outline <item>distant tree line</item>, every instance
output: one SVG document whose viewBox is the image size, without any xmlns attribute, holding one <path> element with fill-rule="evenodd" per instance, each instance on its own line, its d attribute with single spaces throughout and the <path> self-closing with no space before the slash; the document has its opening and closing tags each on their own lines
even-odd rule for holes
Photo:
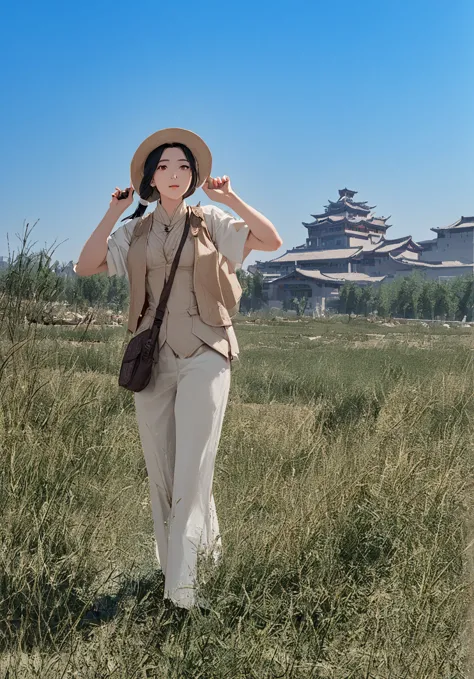
<svg viewBox="0 0 474 679">
<path fill-rule="evenodd" d="M 67 302 L 75 311 L 89 307 L 106 307 L 118 312 L 124 311 L 129 301 L 128 283 L 125 279 L 115 276 L 109 277 L 106 272 L 85 277 L 57 275 L 61 268 L 57 260 L 53 263 L 50 254 L 46 251 L 31 253 L 25 249 L 0 271 L 0 294 L 18 298 L 49 301 Z"/>
<path fill-rule="evenodd" d="M 67 302 L 75 312 L 88 307 L 104 307 L 119 312 L 125 311 L 129 302 L 129 285 L 125 278 L 117 276 L 110 276 L 105 272 L 91 276 L 61 275 L 61 271 L 68 266 L 52 260 L 51 254 L 45 250 L 38 252 L 30 252 L 25 239 L 21 252 L 10 262 L 8 267 L 0 270 L 0 294 L 22 298 L 32 298 L 45 301 Z M 242 288 L 241 311 L 259 310 L 264 305 L 263 286 L 263 276 L 259 273 L 253 275 L 238 268 L 237 276 Z"/>
<path fill-rule="evenodd" d="M 240 305 L 240 311 L 247 312 L 260 309 L 264 306 L 265 302 L 263 290 L 263 278 L 262 274 L 258 272 L 254 274 L 246 272 L 242 269 L 237 269 L 236 274 L 242 289 L 242 295 Z"/>
<path fill-rule="evenodd" d="M 412 275 L 376 285 L 359 286 L 352 282 L 346 282 L 340 289 L 339 312 L 366 315 L 376 312 L 379 316 L 388 317 L 392 316 L 407 318 L 453 320 L 462 320 L 465 316 L 468 321 L 474 320 L 474 275 L 465 275 L 443 281 L 428 279 L 416 272 Z"/>
<path fill-rule="evenodd" d="M 368 315 L 375 312 L 380 316 L 386 317 L 395 316 L 407 318 L 458 320 L 474 321 L 474 275 L 465 275 L 442 281 L 426 278 L 421 274 L 416 272 L 409 276 L 376 285 L 359 285 L 347 281 L 339 290 L 338 313 Z M 119 313 L 125 311 L 129 302 L 129 282 L 123 277 L 109 276 L 106 272 L 85 277 L 60 275 L 62 267 L 57 260 L 53 262 L 49 251 L 32 252 L 28 243 L 29 232 L 26 230 L 19 254 L 10 261 L 8 266 L 0 271 L 0 300 L 8 298 L 66 302 L 76 311 L 89 307 L 106 307 Z M 239 268 L 236 273 L 242 289 L 240 310 L 246 312 L 260 309 L 267 304 L 263 290 L 263 276 L 259 272 L 252 274 Z M 304 298 L 286 301 L 285 307 L 294 308 L 299 316 L 304 313 L 308 300 Z"/>
</svg>

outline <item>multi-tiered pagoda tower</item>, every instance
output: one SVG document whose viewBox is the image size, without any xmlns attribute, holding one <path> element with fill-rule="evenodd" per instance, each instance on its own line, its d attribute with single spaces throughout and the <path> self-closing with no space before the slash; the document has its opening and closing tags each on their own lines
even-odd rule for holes
<svg viewBox="0 0 474 679">
<path fill-rule="evenodd" d="M 287 251 L 285 254 L 267 262 L 258 261 L 253 269 L 261 272 L 268 278 L 287 274 L 297 268 L 318 271 L 331 274 L 350 274 L 350 278 L 354 281 L 354 273 L 359 272 L 361 281 L 372 274 L 379 276 L 381 272 L 372 270 L 373 264 L 379 264 L 381 259 L 389 260 L 389 255 L 401 254 L 412 259 L 417 259 L 422 248 L 412 240 L 410 236 L 391 240 L 386 238 L 389 217 L 376 217 L 372 211 L 375 206 L 369 206 L 366 201 L 358 202 L 354 200 L 356 191 L 345 188 L 339 190 L 339 198 L 336 202 L 329 200 L 323 213 L 311 215 L 315 221 L 302 223 L 307 230 L 307 238 L 304 244 Z"/>
<path fill-rule="evenodd" d="M 311 215 L 315 220 L 309 223 L 301 222 L 308 230 L 308 237 L 306 243 L 306 249 L 327 249 L 353 247 L 364 247 L 367 243 L 376 244 L 384 237 L 389 226 L 386 222 L 391 217 L 375 217 L 371 212 L 375 206 L 368 206 L 367 201 L 361 202 L 354 201 L 354 195 L 358 192 L 345 188 L 339 190 L 339 198 L 336 202 L 329 200 L 324 213 Z"/>
<path fill-rule="evenodd" d="M 359 285 L 378 284 L 398 276 L 405 276 L 416 270 L 434 278 L 446 278 L 473 272 L 474 236 L 474 217 L 464 217 L 448 227 L 432 229 L 438 236 L 437 240 L 416 243 L 409 235 L 395 239 L 386 239 L 389 217 L 376 217 L 372 211 L 375 206 L 353 200 L 356 192 L 346 188 L 339 190 L 339 200 L 328 202 L 323 213 L 311 215 L 314 221 L 301 223 L 308 230 L 305 243 L 268 262 L 259 261 L 247 268 L 251 272 L 260 271 L 264 277 L 263 289 L 269 304 L 278 306 L 288 299 L 305 295 L 309 300 L 311 309 L 324 310 L 328 300 L 337 299 L 340 286 L 348 280 Z"/>
</svg>

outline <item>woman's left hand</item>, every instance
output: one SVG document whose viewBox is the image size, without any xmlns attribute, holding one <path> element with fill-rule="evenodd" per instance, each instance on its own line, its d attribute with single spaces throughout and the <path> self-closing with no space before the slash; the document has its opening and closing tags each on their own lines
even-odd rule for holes
<svg viewBox="0 0 474 679">
<path fill-rule="evenodd" d="M 211 200 L 225 204 L 233 194 L 231 186 L 230 179 L 226 174 L 222 177 L 212 178 L 213 177 L 208 177 L 201 188 Z"/>
</svg>

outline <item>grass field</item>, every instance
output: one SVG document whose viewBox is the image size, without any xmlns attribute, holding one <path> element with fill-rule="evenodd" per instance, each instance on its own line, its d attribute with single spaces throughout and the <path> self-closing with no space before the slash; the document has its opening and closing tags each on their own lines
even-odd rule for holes
<svg viewBox="0 0 474 679">
<path fill-rule="evenodd" d="M 474 328 L 385 327 L 360 321 L 316 320 L 250 323 L 242 319 L 235 324 L 242 355 L 233 365 L 231 394 L 216 464 L 214 488 L 224 550 L 220 569 L 208 573 L 203 592 L 213 606 L 209 616 L 194 610 L 181 620 L 163 602 L 163 581 L 156 562 L 146 471 L 137 431 L 132 395 L 116 385 L 124 334 L 123 328 L 91 328 L 87 333 L 64 327 L 38 327 L 16 345 L 0 342 L 1 440 L 0 513 L 0 677 L 12 679 L 192 678 L 267 679 L 274 678 L 469 678 L 474 650 L 471 635 L 474 521 L 473 368 Z"/>
</svg>

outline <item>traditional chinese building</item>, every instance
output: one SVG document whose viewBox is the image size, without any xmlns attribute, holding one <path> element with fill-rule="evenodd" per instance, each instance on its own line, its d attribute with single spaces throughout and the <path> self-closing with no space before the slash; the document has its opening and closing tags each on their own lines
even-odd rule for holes
<svg viewBox="0 0 474 679">
<path fill-rule="evenodd" d="M 329 201 L 323 213 L 311 215 L 314 221 L 301 223 L 307 230 L 307 236 L 304 244 L 297 246 L 275 259 L 265 262 L 257 261 L 255 265 L 248 267 L 251 272 L 260 271 L 264 277 L 264 288 L 270 306 L 280 306 L 285 299 L 307 296 L 311 309 L 324 309 L 328 299 L 337 299 L 339 287 L 346 281 L 352 281 L 360 285 L 381 283 L 397 276 L 405 276 L 416 270 L 424 271 L 428 277 L 444 278 L 473 272 L 474 232 L 474 217 L 463 217 L 451 226 L 431 229 L 437 233 L 437 239 L 417 243 L 409 236 L 393 239 L 386 238 L 390 217 L 377 217 L 372 211 L 375 207 L 354 200 L 356 191 L 345 188 L 339 190 L 339 200 Z"/>
</svg>

